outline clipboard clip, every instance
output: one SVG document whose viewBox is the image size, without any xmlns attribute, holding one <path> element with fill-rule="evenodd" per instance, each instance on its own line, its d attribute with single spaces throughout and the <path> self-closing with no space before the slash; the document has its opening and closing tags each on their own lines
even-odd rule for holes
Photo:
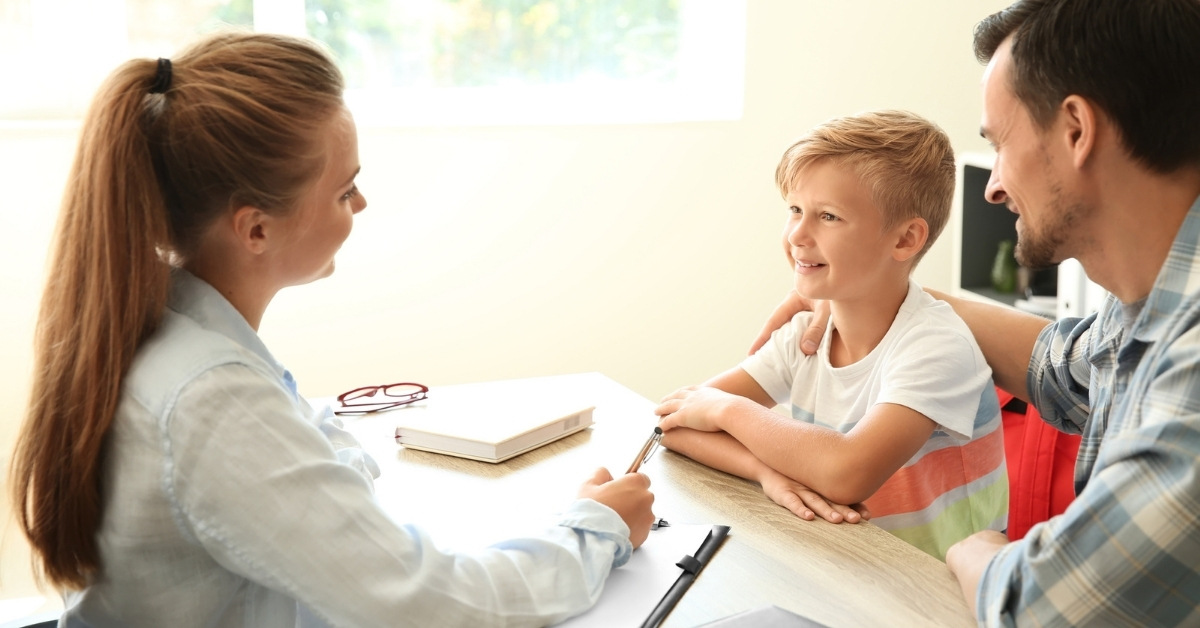
<svg viewBox="0 0 1200 628">
<path fill-rule="evenodd" d="M 676 565 L 689 574 L 696 574 L 705 566 L 698 560 L 690 555 L 685 555 Z"/>
</svg>

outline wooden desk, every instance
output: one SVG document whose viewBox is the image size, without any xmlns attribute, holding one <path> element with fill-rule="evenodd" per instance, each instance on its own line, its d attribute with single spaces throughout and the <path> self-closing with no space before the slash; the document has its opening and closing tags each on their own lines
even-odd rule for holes
<svg viewBox="0 0 1200 628">
<path fill-rule="evenodd" d="M 662 449 L 642 470 L 652 478 L 656 515 L 678 523 L 728 524 L 732 528 L 725 544 L 664 623 L 667 628 L 693 626 L 771 603 L 830 626 L 974 626 L 957 584 L 944 564 L 875 526 L 804 522 L 767 498 L 756 484 L 708 468 Z M 655 426 L 654 403 L 599 373 L 559 376 L 560 384 L 595 402 L 594 427 L 497 465 L 402 448 L 394 443 L 395 412 L 346 420 L 346 424 L 381 465 L 383 474 L 376 484 L 377 495 L 390 513 L 400 521 L 411 521 L 430 531 L 434 538 L 451 538 L 479 525 L 500 529 L 519 518 L 514 512 L 553 514 L 574 497 L 580 483 L 599 465 L 621 474 Z"/>
</svg>

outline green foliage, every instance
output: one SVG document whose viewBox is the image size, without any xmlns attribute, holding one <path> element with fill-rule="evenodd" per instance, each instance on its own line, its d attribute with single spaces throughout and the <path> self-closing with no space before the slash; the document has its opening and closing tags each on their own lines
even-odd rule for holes
<svg viewBox="0 0 1200 628">
<path fill-rule="evenodd" d="M 425 0 L 306 0 L 309 34 L 327 43 L 338 56 L 352 86 L 362 86 L 369 76 L 372 85 L 413 86 L 482 86 L 521 83 L 547 84 L 620 79 L 668 81 L 674 77 L 679 25 L 678 0 Z M 229 6 L 248 4 L 250 0 L 233 0 Z"/>
<path fill-rule="evenodd" d="M 216 22 L 245 26 L 251 26 L 253 23 L 253 0 L 229 0 L 226 2 L 221 3 L 215 11 L 213 16 Z"/>
</svg>

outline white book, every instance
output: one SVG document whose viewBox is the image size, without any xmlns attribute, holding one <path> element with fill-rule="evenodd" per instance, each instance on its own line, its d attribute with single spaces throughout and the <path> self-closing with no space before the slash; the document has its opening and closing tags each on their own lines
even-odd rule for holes
<svg viewBox="0 0 1200 628">
<path fill-rule="evenodd" d="M 562 385 L 562 378 L 545 377 L 437 387 L 431 388 L 426 400 L 397 412 L 396 441 L 405 447 L 488 462 L 498 463 L 584 429 L 593 424 L 594 404 L 589 397 Z"/>
</svg>

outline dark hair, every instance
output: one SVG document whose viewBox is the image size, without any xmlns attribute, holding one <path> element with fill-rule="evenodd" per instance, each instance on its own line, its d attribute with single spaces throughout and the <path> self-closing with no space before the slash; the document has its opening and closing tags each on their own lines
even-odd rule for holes
<svg viewBox="0 0 1200 628">
<path fill-rule="evenodd" d="M 1088 99 L 1113 121 L 1129 154 L 1156 172 L 1169 173 L 1186 166 L 1200 166 L 1200 2 L 1194 0 L 1022 0 L 978 23 L 974 36 L 975 55 L 983 64 L 989 61 L 1004 40 L 1012 35 L 1013 72 L 1011 78 L 1012 90 L 1042 128 L 1047 128 L 1065 97 L 1075 94 Z"/>
<path fill-rule="evenodd" d="M 82 588 L 101 567 L 96 535 L 102 516 L 101 480 L 105 442 L 121 397 L 122 381 L 141 343 L 157 329 L 166 302 L 169 280 L 168 258 L 185 259 L 193 252 L 204 230 L 224 212 L 248 204 L 270 213 L 287 213 L 325 165 L 317 133 L 342 104 L 343 78 L 329 56 L 309 41 L 265 34 L 223 33 L 205 38 L 168 63 L 147 59 L 131 60 L 115 70 L 102 85 L 84 121 L 77 153 L 66 188 L 51 254 L 54 274 L 44 289 L 36 333 L 31 401 L 17 442 L 10 475 L 16 515 L 39 560 L 38 574 L 59 585 Z"/>
</svg>

